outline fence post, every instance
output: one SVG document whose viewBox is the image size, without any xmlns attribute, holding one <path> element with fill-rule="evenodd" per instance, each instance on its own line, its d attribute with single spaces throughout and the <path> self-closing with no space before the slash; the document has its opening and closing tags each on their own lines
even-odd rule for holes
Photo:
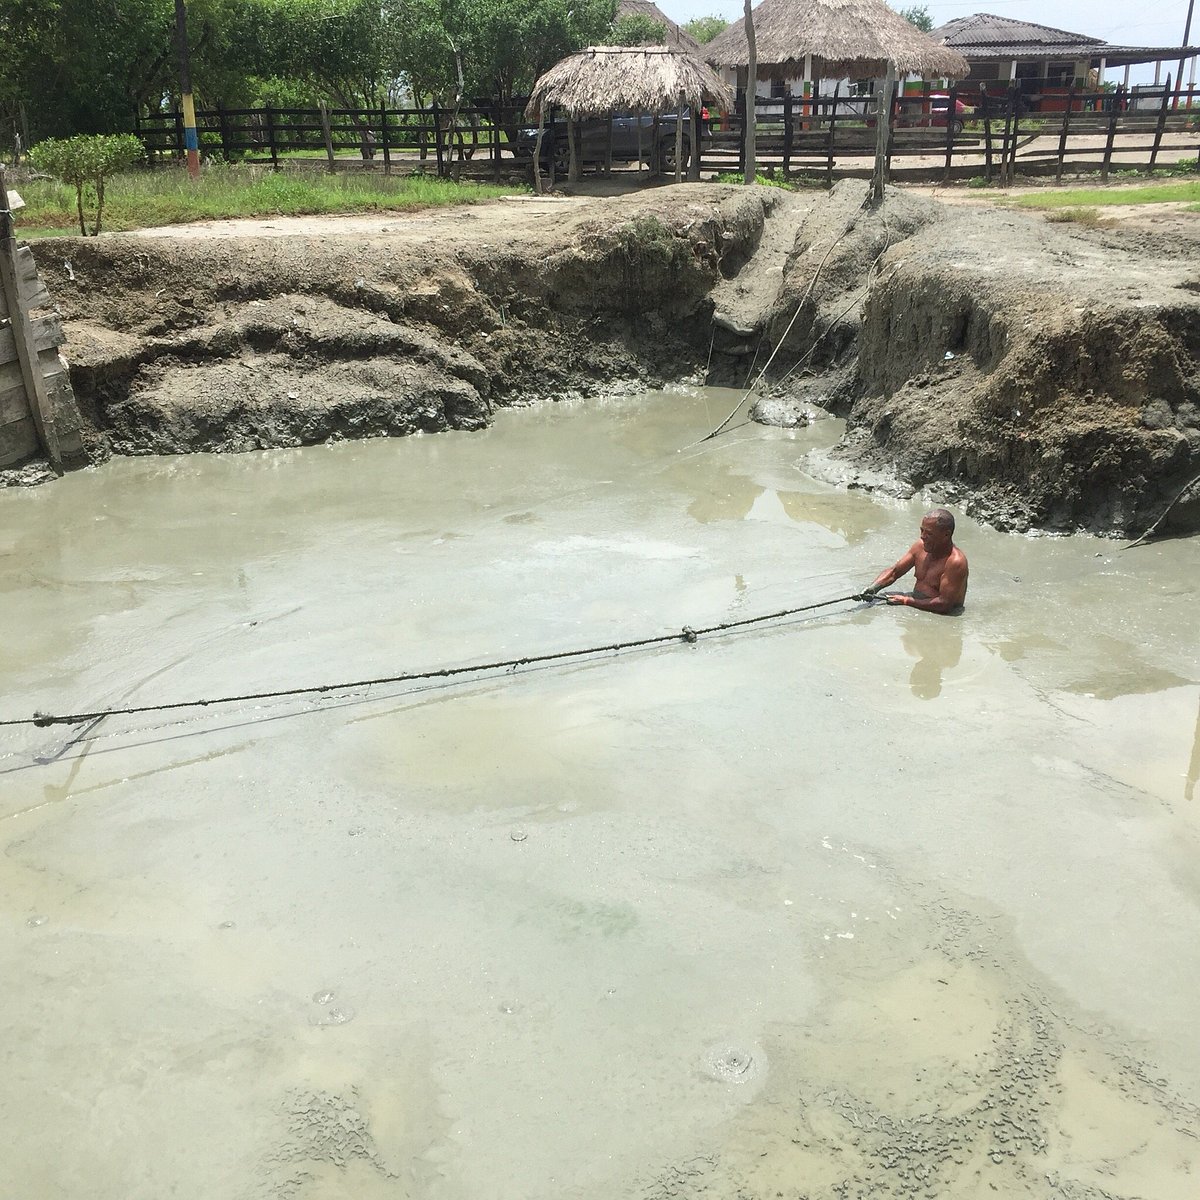
<svg viewBox="0 0 1200 1200">
<path fill-rule="evenodd" d="M 501 176 L 501 154 L 502 110 L 498 100 L 493 105 L 492 157 L 493 165 L 493 176 L 494 182 L 499 183 Z"/>
<path fill-rule="evenodd" d="M 16 254 L 16 245 L 3 168 L 0 166 L 0 298 L 6 302 L 11 330 L 26 394 L 37 434 L 53 470 L 59 476 L 63 475 L 62 455 L 54 420 L 53 408 L 42 371 L 36 341 L 26 305 L 20 295 L 20 275 Z"/>
<path fill-rule="evenodd" d="M 886 157 L 884 183 L 890 178 L 890 171 L 894 142 L 895 123 L 898 115 L 899 81 L 893 80 L 884 88 L 887 94 L 886 123 L 887 136 L 886 141 Z"/>
<path fill-rule="evenodd" d="M 890 157 L 892 117 L 895 65 L 889 60 L 882 86 L 877 94 L 876 123 L 876 149 L 872 176 L 868 198 L 872 206 L 883 201 Z"/>
<path fill-rule="evenodd" d="M 332 138 L 331 126 L 326 102 L 322 98 L 319 102 L 319 114 L 324 144 L 326 150 L 329 173 L 334 173 L 336 169 L 335 162 L 335 156 Z"/>
<path fill-rule="evenodd" d="M 172 113 L 174 133 L 174 157 L 178 159 L 186 159 L 186 148 L 183 127 L 182 113 L 177 110 Z"/>
<path fill-rule="evenodd" d="M 989 99 L 986 84 L 981 84 L 980 91 L 980 106 L 983 116 L 985 151 L 985 168 L 984 172 L 985 182 L 990 184 L 992 180 L 993 168 L 991 126 L 991 117 Z"/>
<path fill-rule="evenodd" d="M 840 80 L 836 83 L 831 106 L 829 110 L 829 128 L 827 146 L 826 187 L 831 190 L 833 183 L 835 129 L 840 90 Z"/>
<path fill-rule="evenodd" d="M 1068 140 L 1071 115 L 1073 107 L 1075 92 L 1075 86 L 1072 82 L 1068 92 L 1065 111 L 1060 135 L 1055 180 L 1056 185 L 1061 184 L 1065 161 L 1065 156 Z"/>
<path fill-rule="evenodd" d="M 1002 137 L 999 178 L 1000 186 L 1007 186 L 1009 182 L 1009 164 L 1010 142 L 1014 104 L 1014 89 L 1010 86 L 1007 90 L 1005 98 L 1004 123 Z"/>
<path fill-rule="evenodd" d="M 1169 104 L 1169 99 L 1172 81 L 1172 75 L 1168 73 L 1156 125 L 1154 140 L 1149 162 L 1151 169 L 1155 166 L 1156 160 L 1164 130 Z"/>
<path fill-rule="evenodd" d="M 790 172 L 790 162 L 792 150 L 794 129 L 793 120 L 793 97 L 789 88 L 784 101 L 784 137 L 782 170 L 784 179 L 788 179 Z"/>
<path fill-rule="evenodd" d="M 1104 154 L 1101 171 L 1101 178 L 1103 182 L 1107 182 L 1110 174 L 1111 161 L 1117 125 L 1119 120 L 1121 106 L 1122 88 L 1119 84 L 1116 91 L 1111 95 L 1110 114 Z"/>
<path fill-rule="evenodd" d="M 385 174 L 390 174 L 390 138 L 387 119 L 386 101 L 382 101 L 380 109 L 380 138 L 384 160 Z"/>
<path fill-rule="evenodd" d="M 949 93 L 947 107 L 947 119 L 946 152 L 943 182 L 948 184 L 951 178 L 954 146 L 954 125 L 957 118 L 957 87 L 951 86 Z"/>
<path fill-rule="evenodd" d="M 217 111 L 223 159 L 227 163 L 231 161 L 230 134 L 227 114 L 223 104 L 218 102 Z"/>
<path fill-rule="evenodd" d="M 268 103 L 264 109 L 264 117 L 268 138 L 268 143 L 273 169 L 278 170 L 278 152 L 273 107 Z"/>
<path fill-rule="evenodd" d="M 433 122 L 433 129 L 434 143 L 437 166 L 437 176 L 442 179 L 445 175 L 444 157 L 441 133 L 440 108 L 435 96 L 431 105 L 431 111 Z"/>
<path fill-rule="evenodd" d="M 1009 187 L 1014 184 L 1019 134 L 1020 111 L 1022 102 L 1020 90 L 1014 85 L 1012 89 L 1012 126 L 1011 139 L 1008 154 L 1009 165 L 1007 175 Z"/>
</svg>

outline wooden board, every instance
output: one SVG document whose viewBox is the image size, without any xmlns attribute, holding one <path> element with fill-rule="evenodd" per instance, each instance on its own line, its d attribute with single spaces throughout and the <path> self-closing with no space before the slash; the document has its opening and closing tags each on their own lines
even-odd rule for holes
<svg viewBox="0 0 1200 1200">
<path fill-rule="evenodd" d="M 0 467 L 12 466 L 38 453 L 40 446 L 35 426 L 31 416 L 27 416 L 21 420 L 0 425 Z"/>
<path fill-rule="evenodd" d="M 25 384 L 19 362 L 15 361 L 0 365 L 0 392 Z M 38 355 L 44 377 L 48 378 L 55 373 L 62 370 L 59 355 L 57 348 L 52 347 L 41 351 Z"/>
<path fill-rule="evenodd" d="M 18 285 L 20 298 L 28 312 L 52 303 L 52 298 L 48 290 L 35 273 L 32 278 L 21 278 Z M 0 289 L 0 317 L 5 317 L 9 315 L 7 300 L 4 290 Z"/>
<path fill-rule="evenodd" d="M 66 339 L 59 320 L 55 315 L 31 319 L 31 323 L 35 345 L 38 352 L 53 349 L 65 343 Z M 0 327 L 0 364 L 8 363 L 17 359 L 17 353 L 15 339 L 11 326 Z"/>
</svg>

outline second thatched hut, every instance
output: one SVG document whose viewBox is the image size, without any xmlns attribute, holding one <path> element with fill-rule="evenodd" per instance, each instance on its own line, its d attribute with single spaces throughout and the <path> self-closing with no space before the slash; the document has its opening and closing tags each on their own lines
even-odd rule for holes
<svg viewBox="0 0 1200 1200">
<path fill-rule="evenodd" d="M 568 142 L 571 156 L 570 177 L 578 179 L 579 165 L 575 132 L 576 123 L 586 117 L 609 117 L 610 145 L 612 112 L 619 110 L 655 118 L 676 113 L 674 169 L 678 180 L 682 167 L 683 113 L 690 108 L 691 126 L 690 144 L 698 151 L 691 156 L 690 176 L 698 179 L 699 113 L 707 98 L 725 107 L 732 105 L 732 92 L 717 73 L 704 61 L 675 47 L 663 46 L 592 46 L 564 58 L 536 81 L 528 103 L 527 115 L 542 127 L 551 107 L 563 110 L 568 118 Z M 535 178 L 540 186 L 540 134 L 534 156 Z"/>
<path fill-rule="evenodd" d="M 811 84 L 821 79 L 882 79 L 890 65 L 897 75 L 913 74 L 937 78 L 963 78 L 970 69 L 965 57 L 921 31 L 882 0 L 763 0 L 752 12 L 757 51 L 756 84 L 746 81 L 749 50 L 745 20 L 736 22 L 705 47 L 705 56 L 715 67 L 736 71 L 738 84 L 753 95 L 757 82 L 802 80 Z"/>
</svg>

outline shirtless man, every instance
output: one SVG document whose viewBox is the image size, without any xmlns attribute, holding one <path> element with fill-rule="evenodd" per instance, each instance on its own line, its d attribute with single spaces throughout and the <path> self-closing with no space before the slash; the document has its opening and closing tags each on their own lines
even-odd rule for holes
<svg viewBox="0 0 1200 1200">
<path fill-rule="evenodd" d="M 934 508 L 923 518 L 920 528 L 920 538 L 894 566 L 881 573 L 863 593 L 863 597 L 875 597 L 882 588 L 886 587 L 915 567 L 915 589 L 911 594 L 889 593 L 883 597 L 887 603 L 911 606 L 926 611 L 946 615 L 957 612 L 964 604 L 968 582 L 968 564 L 965 555 L 953 544 L 954 516 L 945 508 Z"/>
</svg>

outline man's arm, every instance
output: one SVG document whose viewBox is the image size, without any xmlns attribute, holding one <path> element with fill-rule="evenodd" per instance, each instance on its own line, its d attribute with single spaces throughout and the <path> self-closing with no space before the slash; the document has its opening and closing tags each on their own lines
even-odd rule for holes
<svg viewBox="0 0 1200 1200">
<path fill-rule="evenodd" d="M 965 560 L 960 559 L 947 563 L 942 573 L 938 595 L 927 599 L 922 599 L 905 595 L 894 595 L 886 597 L 888 604 L 900 604 L 917 608 L 923 611 L 944 615 L 951 613 L 964 603 L 967 584 L 967 568 Z"/>
<path fill-rule="evenodd" d="M 868 588 L 864 590 L 864 594 L 873 595 L 882 588 L 890 585 L 913 568 L 916 562 L 916 555 L 918 544 L 914 543 L 906 554 L 891 567 L 880 574 Z"/>
</svg>

